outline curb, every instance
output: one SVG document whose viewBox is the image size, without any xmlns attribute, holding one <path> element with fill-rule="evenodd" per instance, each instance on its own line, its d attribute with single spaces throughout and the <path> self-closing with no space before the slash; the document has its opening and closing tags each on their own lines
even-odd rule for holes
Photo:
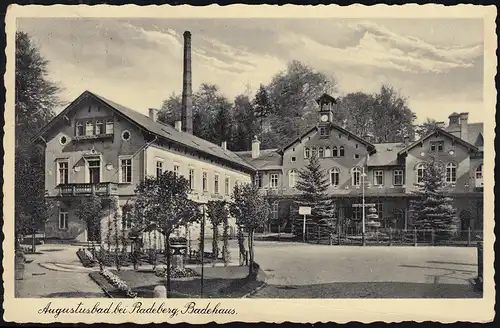
<svg viewBox="0 0 500 328">
<path fill-rule="evenodd" d="M 253 295 L 268 285 L 267 284 L 266 282 L 263 282 L 260 286 L 256 288 L 252 291 L 244 295 L 242 298 L 248 298 L 248 297 Z"/>
<path fill-rule="evenodd" d="M 101 289 L 106 295 L 109 298 L 113 298 L 111 299 L 115 298 L 102 286 L 100 282 L 99 282 L 92 276 L 92 272 L 88 274 L 92 281 L 94 281 Z M 94 272 L 96 272 L 95 270 Z"/>
</svg>

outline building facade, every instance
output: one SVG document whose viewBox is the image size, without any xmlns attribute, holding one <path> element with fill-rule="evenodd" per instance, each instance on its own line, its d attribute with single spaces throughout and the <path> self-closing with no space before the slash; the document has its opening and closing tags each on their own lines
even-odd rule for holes
<svg viewBox="0 0 500 328">
<path fill-rule="evenodd" d="M 299 193 L 295 187 L 298 177 L 298 171 L 307 165 L 312 154 L 316 155 L 328 176 L 329 186 L 327 193 L 337 201 L 337 217 L 342 221 L 349 221 L 354 226 L 361 224 L 362 209 L 352 205 L 362 203 L 363 185 L 366 203 L 375 203 L 381 227 L 389 227 L 399 229 L 407 229 L 412 223 L 408 213 L 409 203 L 412 192 L 416 190 L 423 174 L 423 163 L 431 156 L 442 162 L 446 169 L 447 190 L 454 199 L 461 230 L 482 229 L 483 215 L 483 150 L 482 123 L 468 123 L 468 113 L 451 113 L 449 126 L 440 128 L 414 142 L 403 140 L 399 143 L 372 144 L 365 138 L 356 135 L 336 124 L 331 118 L 337 102 L 332 96 L 324 95 L 317 100 L 318 106 L 318 124 L 281 149 L 261 150 L 259 141 L 255 139 L 252 145 L 252 151 L 237 152 L 257 169 L 253 182 L 260 187 L 270 200 L 272 208 L 272 220 L 269 229 L 277 232 L 277 225 L 272 222 L 282 222 L 281 231 L 291 231 L 291 219 L 295 214 L 293 204 Z"/>
</svg>

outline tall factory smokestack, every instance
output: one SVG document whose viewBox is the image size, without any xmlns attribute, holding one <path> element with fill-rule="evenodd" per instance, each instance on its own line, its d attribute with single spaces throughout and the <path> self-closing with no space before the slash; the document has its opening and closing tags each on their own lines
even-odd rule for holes
<svg viewBox="0 0 500 328">
<path fill-rule="evenodd" d="M 192 81 L 191 58 L 191 34 L 189 31 L 185 31 L 183 35 L 184 37 L 184 49 L 183 72 L 183 81 L 182 104 L 182 112 L 181 116 L 182 126 L 182 130 L 189 133 L 193 133 L 192 110 Z"/>
</svg>

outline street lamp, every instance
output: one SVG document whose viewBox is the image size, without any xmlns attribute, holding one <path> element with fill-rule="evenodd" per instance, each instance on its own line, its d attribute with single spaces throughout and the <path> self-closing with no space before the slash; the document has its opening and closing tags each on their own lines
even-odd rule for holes
<svg viewBox="0 0 500 328">
<path fill-rule="evenodd" d="M 205 239 L 204 241 L 205 228 L 206 214 L 205 207 L 207 203 L 207 201 L 203 195 L 199 201 L 202 205 L 202 220 L 200 230 L 201 237 L 200 235 L 201 243 L 200 247 L 201 257 L 201 270 L 200 289 L 200 298 L 203 298 L 204 284 L 204 247 Z"/>
<path fill-rule="evenodd" d="M 362 170 L 362 175 L 361 173 L 362 181 L 362 245 L 365 246 L 366 246 L 365 234 L 365 179 L 367 175 L 365 173 L 365 169 L 363 165 Z"/>
</svg>

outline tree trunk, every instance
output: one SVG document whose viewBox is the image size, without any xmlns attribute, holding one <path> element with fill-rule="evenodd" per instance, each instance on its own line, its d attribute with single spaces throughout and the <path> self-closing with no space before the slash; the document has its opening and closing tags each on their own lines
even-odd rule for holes
<svg viewBox="0 0 500 328">
<path fill-rule="evenodd" d="M 165 236 L 165 246 L 167 270 L 165 271 L 167 272 L 166 283 L 167 297 L 168 297 L 171 290 L 171 278 L 170 280 L 171 274 L 171 268 L 170 249 L 169 238 L 170 234 L 171 233 L 163 235 Z"/>
<path fill-rule="evenodd" d="M 254 266 L 253 267 L 254 262 L 254 258 L 253 239 L 254 235 L 253 237 L 254 232 L 253 230 L 249 230 L 248 235 L 249 254 L 249 275 L 251 275 L 253 274 Z"/>
</svg>

